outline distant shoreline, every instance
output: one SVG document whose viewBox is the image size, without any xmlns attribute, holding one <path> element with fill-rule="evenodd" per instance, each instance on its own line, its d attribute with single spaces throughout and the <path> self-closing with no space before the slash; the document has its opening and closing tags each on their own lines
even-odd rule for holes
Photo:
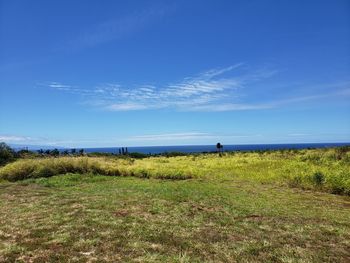
<svg viewBox="0 0 350 263">
<path fill-rule="evenodd" d="M 344 142 L 342 143 L 297 143 L 275 144 L 246 144 L 228 145 L 224 145 L 223 151 L 248 151 L 271 150 L 294 149 L 322 148 L 336 147 L 345 146 L 350 146 L 350 142 Z M 146 154 L 160 154 L 168 152 L 195 153 L 216 152 L 216 145 L 214 144 L 212 145 L 193 145 L 171 146 L 141 146 L 127 147 L 129 152 L 139 153 Z M 121 147 L 105 147 L 83 148 L 77 147 L 76 150 L 83 149 L 87 153 L 114 153 L 118 154 L 118 152 Z M 27 145 L 28 149 L 33 151 L 41 149 L 52 149 L 55 147 L 35 146 L 31 146 Z M 12 146 L 16 151 L 25 149 L 27 146 L 15 147 L 17 146 Z M 59 151 L 74 149 L 70 148 L 57 147 Z"/>
</svg>

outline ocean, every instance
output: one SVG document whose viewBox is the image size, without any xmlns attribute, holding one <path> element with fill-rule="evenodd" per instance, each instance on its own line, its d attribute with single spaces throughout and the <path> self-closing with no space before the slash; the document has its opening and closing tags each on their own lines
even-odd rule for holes
<svg viewBox="0 0 350 263">
<path fill-rule="evenodd" d="M 239 145 L 224 145 L 223 150 L 226 151 L 244 151 L 267 150 L 292 149 L 322 148 L 342 146 L 350 146 L 350 143 L 300 143 L 298 144 L 261 144 Z M 211 152 L 216 151 L 216 145 L 186 145 L 182 146 L 155 146 L 133 147 L 128 147 L 128 152 L 136 152 L 146 154 L 158 154 L 168 152 L 196 153 L 207 152 Z M 90 153 L 94 152 L 105 153 L 118 153 L 121 147 L 108 147 L 104 148 L 84 148 L 85 152 Z"/>
</svg>

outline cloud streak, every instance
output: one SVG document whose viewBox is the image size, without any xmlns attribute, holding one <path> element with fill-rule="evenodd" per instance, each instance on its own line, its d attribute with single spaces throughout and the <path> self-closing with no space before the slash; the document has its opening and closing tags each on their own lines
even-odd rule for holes
<svg viewBox="0 0 350 263">
<path fill-rule="evenodd" d="M 180 140 L 201 139 L 208 139 L 213 138 L 213 135 L 207 133 L 193 132 L 189 132 L 185 133 L 170 133 L 160 134 L 140 135 L 131 137 L 127 140 L 134 141 L 157 141 L 162 140 L 160 141 L 167 140 L 165 141 L 172 140 L 176 140 L 174 141 Z"/>
<path fill-rule="evenodd" d="M 78 33 L 76 37 L 72 38 L 68 43 L 65 43 L 64 48 L 73 50 L 93 47 L 101 44 L 120 39 L 136 32 L 146 27 L 156 21 L 160 19 L 168 12 L 171 7 L 169 6 L 158 5 L 158 6 L 149 7 L 149 8 L 142 11 L 135 12 L 116 18 L 104 21 L 91 27 L 84 30 Z"/>
<path fill-rule="evenodd" d="M 109 111 L 127 111 L 146 110 L 169 109 L 180 111 L 196 111 L 213 112 L 232 111 L 263 110 L 282 107 L 289 104 L 306 102 L 329 97 L 350 95 L 350 82 L 345 82 L 341 83 L 327 84 L 327 89 L 315 94 L 314 90 L 312 94 L 302 94 L 291 97 L 284 97 L 263 101 L 259 98 L 255 101 L 248 97 L 244 97 L 242 93 L 248 90 L 251 85 L 260 84 L 266 79 L 270 78 L 276 74 L 277 70 L 260 70 L 246 73 L 244 69 L 245 64 L 239 63 L 228 67 L 211 69 L 191 77 L 187 77 L 177 82 L 170 83 L 166 85 L 149 85 L 145 84 L 128 87 L 119 84 L 109 83 L 97 86 L 91 89 L 83 89 L 78 87 L 57 82 L 50 82 L 43 85 L 55 90 L 75 94 L 82 96 L 85 104 L 100 108 Z"/>
<path fill-rule="evenodd" d="M 173 109 L 183 111 L 191 111 L 196 110 L 200 111 L 213 110 L 217 111 L 232 110 L 244 110 L 260 108 L 260 106 L 254 105 L 242 104 L 238 103 L 238 99 L 239 95 L 238 90 L 243 89 L 246 84 L 272 76 L 272 71 L 249 74 L 239 74 L 235 71 L 240 69 L 244 64 L 241 63 L 224 68 L 211 69 L 191 77 L 187 77 L 177 82 L 170 83 L 164 86 L 146 85 L 140 85 L 132 87 L 125 87 L 119 84 L 109 83 L 98 86 L 92 89 L 82 89 L 69 85 L 56 82 L 50 82 L 46 86 L 55 90 L 83 95 L 85 103 L 99 107 L 109 111 L 153 110 L 158 109 Z"/>
<path fill-rule="evenodd" d="M 11 142 L 25 142 L 33 140 L 31 137 L 24 136 L 8 135 L 0 135 L 0 141 Z"/>
<path fill-rule="evenodd" d="M 128 138 L 127 141 L 142 141 L 140 142 L 149 141 L 176 141 L 195 140 L 199 140 L 208 139 L 213 140 L 213 139 L 217 140 L 228 139 L 240 138 L 255 137 L 259 137 L 262 135 L 258 134 L 218 134 L 199 132 L 185 132 L 181 133 L 173 133 L 153 134 L 133 136 Z"/>
<path fill-rule="evenodd" d="M 81 147 L 85 148 L 94 147 L 115 147 L 122 146 L 161 145 L 183 145 L 187 143 L 194 144 L 211 144 L 219 141 L 225 144 L 235 144 L 243 139 L 245 143 L 255 144 L 256 143 L 262 143 L 261 139 L 268 140 L 264 142 L 267 143 L 305 142 L 317 142 L 321 137 L 324 141 L 333 142 L 349 141 L 349 134 L 345 133 L 307 133 L 301 132 L 281 134 L 277 133 L 260 134 L 248 133 L 238 134 L 240 133 L 220 133 L 212 132 L 182 131 L 184 132 L 149 134 L 145 134 L 129 136 L 122 138 L 119 136 L 107 136 L 102 139 L 100 138 L 60 138 L 34 137 L 14 135 L 0 135 L 0 141 L 15 145 L 22 145 L 33 146 L 38 145 L 39 148 L 44 145 L 52 147 Z"/>
</svg>

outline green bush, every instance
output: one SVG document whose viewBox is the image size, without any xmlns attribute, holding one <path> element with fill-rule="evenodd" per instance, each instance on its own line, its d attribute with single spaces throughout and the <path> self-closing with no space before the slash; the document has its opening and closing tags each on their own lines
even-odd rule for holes
<svg viewBox="0 0 350 263">
<path fill-rule="evenodd" d="M 326 181 L 326 187 L 328 187 L 329 191 L 334 194 L 339 194 L 350 195 L 350 170 L 346 169 L 338 169 L 333 176 L 327 176 Z"/>
<path fill-rule="evenodd" d="M 57 170 L 53 167 L 42 165 L 38 165 L 36 169 L 33 170 L 31 177 L 36 178 L 45 177 L 49 177 L 54 176 Z"/>
<path fill-rule="evenodd" d="M 339 147 L 335 149 L 335 158 L 338 160 L 340 160 L 347 157 L 347 153 L 349 153 L 350 151 L 350 146 L 341 146 L 343 147 Z"/>
<path fill-rule="evenodd" d="M 0 142 L 0 166 L 5 164 L 9 162 L 14 160 L 15 158 L 15 153 L 13 149 L 9 147 L 6 143 L 2 142 Z"/>
<path fill-rule="evenodd" d="M 312 181 L 316 186 L 320 186 L 323 185 L 323 184 L 325 180 L 325 175 L 324 177 L 323 173 L 319 172 L 315 172 L 312 177 Z"/>
</svg>

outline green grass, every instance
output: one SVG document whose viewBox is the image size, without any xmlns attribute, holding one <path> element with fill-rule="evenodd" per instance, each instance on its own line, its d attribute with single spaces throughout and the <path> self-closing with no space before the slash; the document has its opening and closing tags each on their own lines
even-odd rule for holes
<svg viewBox="0 0 350 263">
<path fill-rule="evenodd" d="M 0 262 L 350 262 L 350 152 L 345 147 L 334 149 L 266 152 L 258 153 L 226 153 L 222 155 L 206 154 L 172 157 L 156 157 L 141 159 L 106 157 L 72 157 L 21 159 L 0 168 Z"/>
<path fill-rule="evenodd" d="M 86 174 L 69 174 L 45 178 L 29 179 L 12 183 L 8 182 L 0 182 L 0 262 L 350 262 L 350 197 L 311 191 L 307 191 L 276 184 L 264 183 L 239 176 L 228 178 L 222 176 L 180 180 L 145 179 L 132 177 L 116 177 Z"/>
<path fill-rule="evenodd" d="M 345 195 L 350 195 L 350 148 L 342 148 L 288 151 L 276 151 L 257 153 L 225 153 L 221 157 L 216 154 L 207 154 L 171 157 L 155 157 L 140 159 L 109 157 L 67 157 L 32 159 L 21 159 L 0 168 L 0 178 L 12 181 L 34 178 L 47 177 L 68 173 L 92 173 L 113 176 L 132 176 L 146 178 L 179 179 L 197 178 L 202 179 L 226 179 L 241 178 L 258 182 L 275 184 L 327 192 Z"/>
</svg>

